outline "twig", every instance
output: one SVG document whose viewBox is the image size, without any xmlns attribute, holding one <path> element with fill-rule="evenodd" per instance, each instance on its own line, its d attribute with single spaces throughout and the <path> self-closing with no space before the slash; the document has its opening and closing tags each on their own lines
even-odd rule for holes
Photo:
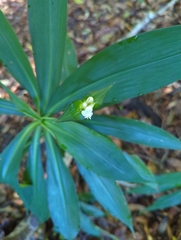
<svg viewBox="0 0 181 240">
<path fill-rule="evenodd" d="M 133 36 L 137 35 L 140 31 L 146 27 L 146 25 L 147 25 L 158 16 L 162 15 L 167 9 L 171 7 L 179 1 L 177 0 L 172 0 L 163 7 L 156 12 L 156 13 L 152 11 L 150 11 L 147 13 L 145 18 L 140 22 L 127 34 L 122 38 L 121 38 L 117 41 L 120 41 Z"/>
</svg>

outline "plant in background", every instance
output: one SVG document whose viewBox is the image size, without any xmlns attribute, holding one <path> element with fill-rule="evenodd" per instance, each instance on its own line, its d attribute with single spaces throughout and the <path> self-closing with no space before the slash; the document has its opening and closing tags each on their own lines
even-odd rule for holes
<svg viewBox="0 0 181 240">
<path fill-rule="evenodd" d="M 19 115 L 25 118 L 29 118 L 30 122 L 10 143 L 3 151 L 0 156 L 0 182 L 9 184 L 19 195 L 27 208 L 42 222 L 51 217 L 57 232 L 61 233 L 66 239 L 72 239 L 79 233 L 79 228 L 95 236 L 100 236 L 102 231 L 91 222 L 90 214 L 95 217 L 102 216 L 102 212 L 78 200 L 74 183 L 68 169 L 65 165 L 63 159 L 66 152 L 72 155 L 82 176 L 83 176 L 96 199 L 109 212 L 129 227 L 133 231 L 132 221 L 127 203 L 121 188 L 116 184 L 116 180 L 137 183 L 139 187 L 134 190 L 140 192 L 149 191 L 164 191 L 169 188 L 163 184 L 169 180 L 170 188 L 176 187 L 168 175 L 162 175 L 155 178 L 139 157 L 122 152 L 111 140 L 108 136 L 113 136 L 122 140 L 152 147 L 177 149 L 181 150 L 181 142 L 169 133 L 159 128 L 135 120 L 112 116 L 97 115 L 95 110 L 120 102 L 126 99 L 145 94 L 171 83 L 181 78 L 181 26 L 177 26 L 145 33 L 114 44 L 96 55 L 79 67 L 77 65 L 77 60 L 74 48 L 66 32 L 67 6 L 67 0 L 28 0 L 28 9 L 29 25 L 36 70 L 36 77 L 34 74 L 26 56 L 14 32 L 1 11 L 0 14 L 0 58 L 2 63 L 12 75 L 28 92 L 35 106 L 33 109 L 13 93 L 1 82 L 1 86 L 9 95 L 11 100 L 0 99 L 0 114 Z M 21 161 L 26 155 L 26 162 L 25 177 L 23 182 L 19 182 L 18 175 Z M 42 164 L 42 153 L 40 145 L 44 138 L 46 149 L 46 165 L 45 170 Z M 53 117 L 60 112 L 60 118 Z"/>
</svg>

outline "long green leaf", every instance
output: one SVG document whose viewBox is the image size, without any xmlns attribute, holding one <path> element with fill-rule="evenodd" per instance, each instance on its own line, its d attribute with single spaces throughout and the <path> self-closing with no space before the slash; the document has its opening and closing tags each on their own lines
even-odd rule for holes
<svg viewBox="0 0 181 240">
<path fill-rule="evenodd" d="M 67 0 L 40 0 L 36 1 L 32 0 L 28 0 L 28 9 L 29 23 L 30 31 L 34 54 L 36 69 L 37 77 L 41 93 L 41 108 L 44 109 L 51 98 L 53 93 L 59 85 L 61 78 L 61 74 L 63 62 L 64 54 L 64 49 L 66 34 L 66 27 L 67 5 Z"/>
<path fill-rule="evenodd" d="M 0 60 L 7 69 L 12 75 L 29 93 L 33 99 L 37 107 L 39 108 L 39 92 L 38 85 L 27 57 L 22 48 L 12 28 L 7 20 L 1 11 L 0 12 Z"/>
<path fill-rule="evenodd" d="M 11 182 L 10 186 L 13 187 L 14 191 L 18 193 L 16 194 L 18 194 L 20 198 L 23 202 L 26 208 L 26 209 L 31 211 L 32 210 L 32 206 L 30 209 L 31 201 L 32 201 L 33 187 L 30 185 L 25 187 L 23 186 L 24 187 L 20 186 L 17 182 L 15 182 L 12 184 Z"/>
<path fill-rule="evenodd" d="M 4 85 L 0 82 L 0 86 L 4 88 L 6 92 L 7 92 L 14 103 L 18 109 L 19 111 L 28 116 L 36 119 L 40 119 L 40 116 L 27 104 L 22 100 L 19 98 L 13 93 Z"/>
<path fill-rule="evenodd" d="M 82 229 L 85 233 L 89 233 L 88 234 L 93 236 L 100 237 L 101 235 L 99 230 L 93 223 L 89 217 L 84 214 L 85 213 L 80 212 L 80 223 L 81 231 Z"/>
<path fill-rule="evenodd" d="M 181 190 L 179 190 L 179 191 L 165 195 L 157 199 L 152 205 L 147 208 L 146 209 L 146 210 L 153 211 L 159 209 L 163 209 L 178 205 L 179 204 L 181 203 Z"/>
<path fill-rule="evenodd" d="M 125 157 L 120 149 L 108 139 L 90 129 L 75 122 L 70 122 L 56 123 L 50 120 L 46 120 L 44 123 L 47 128 L 53 133 L 61 148 L 62 148 L 74 156 L 79 163 L 101 176 L 116 180 L 121 180 L 125 181 L 134 182 L 145 183 L 146 181 L 151 183 L 155 182 L 151 174 L 145 174 L 143 177 L 138 171 L 137 173 L 138 169 L 135 169 Z"/>
<path fill-rule="evenodd" d="M 0 156 L 0 182 L 9 183 L 13 188 L 14 184 L 18 184 L 18 180 L 17 177 L 20 165 L 23 155 L 25 146 L 28 139 L 31 133 L 37 125 L 37 124 L 38 123 L 35 122 L 31 123 L 18 134 L 3 151 Z"/>
<path fill-rule="evenodd" d="M 0 182 L 3 183 L 9 184 L 18 194 L 23 201 L 25 205 L 26 208 L 30 210 L 36 214 L 34 211 L 36 205 L 37 199 L 33 198 L 34 190 L 32 185 L 27 186 L 25 187 L 20 186 L 19 182 L 18 181 L 18 174 L 20 165 L 28 139 L 29 138 L 31 133 L 35 128 L 38 125 L 35 122 L 30 124 L 19 133 L 11 142 L 0 155 Z M 45 218 L 41 218 L 44 213 L 42 212 L 40 216 L 38 216 L 42 222 L 43 221 L 47 219 Z M 42 207 L 40 210 L 42 211 Z M 43 211 L 47 210 L 43 209 Z"/>
<path fill-rule="evenodd" d="M 101 177 L 94 173 L 88 170 L 82 166 L 78 164 L 79 170 L 83 176 L 87 183 L 91 191 L 99 203 L 109 212 L 129 227 L 132 232 L 133 232 L 133 230 L 131 214 L 128 207 L 126 199 L 121 189 L 118 185 L 116 185 L 115 181 L 105 178 Z"/>
<path fill-rule="evenodd" d="M 48 206 L 47 195 L 46 185 L 44 177 L 44 172 L 42 164 L 40 148 L 41 127 L 38 127 L 35 131 L 31 142 L 28 161 L 27 166 L 28 172 L 33 186 L 32 191 L 31 202 L 29 206 L 29 208 L 33 214 L 35 214 L 40 221 L 43 222 L 47 220 L 49 216 Z"/>
<path fill-rule="evenodd" d="M 91 91 L 106 87 L 110 85 L 114 84 L 112 88 L 107 95 L 104 102 L 105 105 L 118 103 L 123 100 L 151 92 L 155 90 L 171 83 L 181 78 L 180 64 L 181 62 L 181 25 L 168 28 L 155 30 L 150 32 L 144 33 L 134 37 L 118 42 L 102 51 L 93 57 L 74 72 L 56 91 L 47 109 L 47 112 L 57 112 L 64 109 L 70 104 L 77 99 L 81 99 L 84 95 Z"/>
<path fill-rule="evenodd" d="M 82 211 L 88 215 L 98 218 L 99 217 L 103 217 L 105 215 L 103 211 L 93 205 L 88 204 L 83 202 L 80 202 L 80 206 L 82 210 Z"/>
<path fill-rule="evenodd" d="M 133 193 L 149 195 L 159 193 L 161 192 L 170 190 L 176 188 L 180 188 L 181 186 L 181 172 L 175 172 L 173 173 L 169 173 L 163 174 L 156 176 L 155 175 L 155 179 L 157 183 L 157 188 L 151 188 L 148 186 L 142 186 L 136 187 L 128 191 L 129 193 Z"/>
<path fill-rule="evenodd" d="M 146 166 L 142 160 L 136 155 L 129 155 L 128 153 L 124 152 L 124 156 L 129 163 L 131 167 L 131 168 L 135 169 L 135 172 L 136 170 L 137 174 L 139 174 L 142 179 L 145 179 L 145 185 L 147 185 L 154 189 L 158 187 L 157 186 L 154 176 L 151 172 Z M 147 183 L 147 179 L 150 179 L 150 183 L 149 180 Z"/>
<path fill-rule="evenodd" d="M 46 138 L 47 160 L 47 174 L 48 176 L 47 181 L 47 185 L 48 199 L 49 207 L 52 219 L 57 231 L 61 233 L 66 239 L 73 239 L 77 235 L 79 227 L 79 214 L 78 197 L 77 197 L 73 180 L 68 170 L 64 164 L 59 150 L 51 136 L 47 131 L 46 134 Z"/>
<path fill-rule="evenodd" d="M 24 116 L 24 114 L 18 110 L 18 109 L 14 103 L 8 100 L 4 99 L 0 99 L 0 114 L 14 115 L 23 116 Z"/>
<path fill-rule="evenodd" d="M 61 83 L 72 73 L 77 69 L 78 63 L 76 52 L 73 44 L 70 38 L 67 35 L 66 40 L 64 56 L 64 59 L 63 66 L 62 70 Z"/>
<path fill-rule="evenodd" d="M 85 125 L 98 132 L 102 134 L 109 135 L 119 138 L 124 141 L 126 141 L 144 145 L 151 147 L 158 148 L 165 148 L 176 149 L 180 150 L 181 148 L 181 141 L 172 135 L 160 128 L 142 122 L 137 120 L 130 119 L 119 117 L 114 117 L 99 115 L 94 115 L 91 120 L 92 121 L 87 121 L 81 122 Z"/>
</svg>

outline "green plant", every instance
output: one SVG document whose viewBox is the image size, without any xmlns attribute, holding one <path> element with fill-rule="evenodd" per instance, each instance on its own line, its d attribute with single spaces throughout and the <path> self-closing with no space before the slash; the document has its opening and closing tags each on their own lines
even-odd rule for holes
<svg viewBox="0 0 181 240">
<path fill-rule="evenodd" d="M 156 188 L 159 182 L 147 168 L 139 157 L 122 152 L 110 139 L 109 134 L 125 141 L 141 144 L 152 147 L 177 149 L 181 150 L 181 142 L 169 133 L 161 129 L 135 120 L 109 116 L 92 114 L 94 110 L 118 103 L 123 100 L 151 92 L 181 78 L 180 64 L 181 60 L 181 26 L 177 26 L 145 33 L 114 44 L 99 53 L 81 66 L 77 67 L 77 60 L 74 48 L 66 32 L 67 6 L 67 0 L 37 0 L 28 0 L 28 9 L 29 25 L 36 69 L 36 77 L 34 74 L 26 56 L 14 32 L 1 11 L 0 14 L 0 58 L 2 63 L 12 75 L 28 92 L 35 106 L 34 110 L 19 98 L 0 82 L 1 87 L 9 94 L 11 100 L 0 99 L 0 114 L 19 115 L 30 119 L 31 121 L 10 143 L 0 155 L 0 182 L 8 184 L 14 188 L 24 202 L 26 208 L 36 215 L 41 223 L 51 217 L 57 231 L 61 233 L 66 239 L 73 239 L 79 231 L 79 222 L 82 229 L 96 236 L 101 236 L 101 231 L 90 220 L 89 216 L 85 214 L 88 207 L 79 202 L 74 184 L 68 169 L 63 162 L 64 153 L 68 152 L 73 156 L 80 172 L 86 181 L 93 194 L 103 207 L 129 227 L 133 231 L 132 221 L 127 203 L 121 188 L 116 184 L 116 180 L 139 183 L 142 188 L 150 191 Z M 19 171 L 21 161 L 26 155 L 26 167 L 23 182 L 19 182 L 17 175 Z M 40 147 L 40 142 L 44 139 L 46 150 L 46 170 L 42 167 L 42 154 Z M 92 216 L 98 217 L 102 214 L 97 209 Z M 60 118 L 54 116 L 61 111 Z M 43 176 L 45 170 L 48 178 Z"/>
</svg>

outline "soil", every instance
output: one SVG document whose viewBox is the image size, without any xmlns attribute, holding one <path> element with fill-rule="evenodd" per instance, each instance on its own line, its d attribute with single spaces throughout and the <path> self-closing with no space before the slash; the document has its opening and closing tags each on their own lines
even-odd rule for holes
<svg viewBox="0 0 181 240">
<path fill-rule="evenodd" d="M 176 25 L 181 23 L 181 1 L 155 0 L 101 0 L 97 1 L 93 0 L 70 0 L 68 10 L 68 33 L 75 45 L 80 65 L 102 49 L 130 35 L 138 24 L 143 23 L 137 33 L 149 31 L 154 29 Z M 134 237 L 128 229 L 128 228 L 108 214 L 107 216 L 96 220 L 96 224 L 101 227 L 106 231 L 121 240 L 130 240 L 134 239 L 139 240 L 181 240 L 181 211 L 180 206 L 175 206 L 168 209 L 151 212 L 144 214 L 139 214 L 140 209 L 151 204 L 156 196 L 145 197 L 137 195 L 126 195 L 133 218 L 135 233 Z M 180 139 L 181 133 L 181 129 L 180 125 L 181 115 L 180 105 L 181 101 L 180 95 L 181 81 L 178 81 L 170 85 L 153 93 L 134 99 L 126 101 L 118 105 L 104 109 L 105 113 L 118 115 L 136 119 L 156 125 L 165 129 Z M 0 184 L 0 239 L 37 239 L 61 239 L 52 231 L 52 224 L 50 220 L 39 228 L 35 220 L 31 215 L 31 220 L 36 226 L 35 234 L 28 238 L 27 237 L 32 230 L 27 228 L 26 223 L 26 211 L 22 202 L 17 195 L 9 186 Z M 181 171 L 181 152 L 156 149 L 125 143 L 117 139 L 113 139 L 117 145 L 130 153 L 135 153 L 140 156 L 154 173 L 176 171 Z M 30 60 L 32 66 L 34 66 L 27 21 L 27 9 L 25 0 L 0 0 L 0 8 L 9 20 Z M 27 123 L 24 119 L 17 117 L 0 115 L 0 153 L 13 138 Z M 0 65 L 0 79 L 15 93 L 26 101 L 31 102 L 25 90 L 21 88 L 17 82 Z M 79 192 L 88 192 L 88 188 L 79 175 L 75 166 L 72 166 L 71 171 L 75 180 Z M 169 2 L 171 6 L 161 13 L 156 15 L 154 19 L 145 24 L 143 20 L 151 13 L 160 13 Z M 81 231 L 77 238 L 82 240 L 97 239 L 82 232 Z M 8 95 L 0 88 L 0 96 L 8 99 Z M 19 230 L 19 234 L 14 234 L 15 228 Z M 101 239 L 112 239 L 108 235 Z M 26 231 L 27 235 L 23 235 Z"/>
</svg>

